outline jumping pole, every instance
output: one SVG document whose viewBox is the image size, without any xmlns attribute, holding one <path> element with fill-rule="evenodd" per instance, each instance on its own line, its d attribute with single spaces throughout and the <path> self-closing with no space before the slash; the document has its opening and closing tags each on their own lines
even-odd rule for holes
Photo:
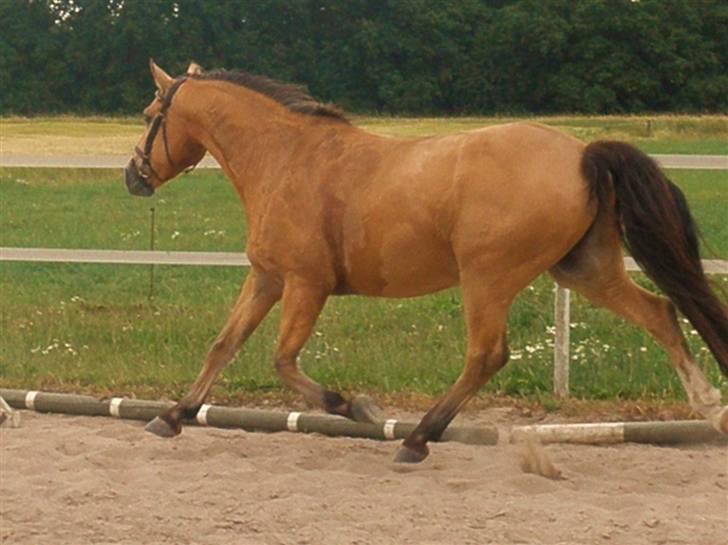
<svg viewBox="0 0 728 545">
<path fill-rule="evenodd" d="M 513 426 L 510 436 L 512 442 L 533 439 L 543 443 L 610 444 L 627 442 L 657 444 L 692 444 L 728 438 L 713 428 L 707 421 L 691 420 L 678 421 L 628 422 L 573 424 L 557 424 L 522 426 Z"/>
<path fill-rule="evenodd" d="M 386 440 L 405 439 L 417 424 L 388 419 L 380 423 L 360 423 L 338 416 L 308 414 L 297 412 L 270 411 L 224 407 L 204 404 L 199 410 L 195 418 L 185 421 L 189 424 L 226 428 L 236 428 L 254 432 L 276 432 L 283 431 Z M 93 416 L 108 416 L 124 419 L 148 421 L 159 415 L 164 410 L 174 405 L 170 402 L 141 400 L 122 398 L 99 399 L 89 396 L 70 394 L 47 393 L 35 391 L 0 389 L 0 395 L 13 407 L 41 412 Z M 492 426 L 469 427 L 465 426 L 453 426 L 445 431 L 440 440 L 479 445 L 495 445 L 498 441 L 498 430 Z"/>
</svg>

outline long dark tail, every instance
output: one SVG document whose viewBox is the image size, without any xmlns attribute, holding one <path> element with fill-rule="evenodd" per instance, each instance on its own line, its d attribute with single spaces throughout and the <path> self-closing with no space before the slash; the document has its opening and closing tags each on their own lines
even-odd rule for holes
<svg viewBox="0 0 728 545">
<path fill-rule="evenodd" d="M 617 210 L 621 223 L 623 241 L 633 257 L 645 272 L 689 320 L 704 340 L 719 364 L 724 375 L 728 377 L 728 311 L 711 288 L 700 261 L 697 229 L 682 191 L 668 179 L 653 160 L 635 147 L 622 142 L 600 141 L 589 144 L 585 149 L 581 165 L 582 171 L 589 183 L 591 191 L 603 202 L 608 197 L 610 186 L 614 188 Z"/>
</svg>

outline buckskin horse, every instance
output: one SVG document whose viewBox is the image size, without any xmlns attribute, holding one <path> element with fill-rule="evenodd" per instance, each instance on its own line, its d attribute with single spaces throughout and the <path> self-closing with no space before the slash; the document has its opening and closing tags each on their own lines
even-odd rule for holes
<svg viewBox="0 0 728 545">
<path fill-rule="evenodd" d="M 728 407 L 722 406 L 720 392 L 708 382 L 690 354 L 677 320 L 676 307 L 686 316 L 705 341 L 724 374 L 728 375 L 728 312 L 709 285 L 700 262 L 697 231 L 683 195 L 650 158 L 629 144 L 606 140 L 585 144 L 566 134 L 535 123 L 513 123 L 455 134 L 415 139 L 383 138 L 354 127 L 338 108 L 317 102 L 301 88 L 238 71 L 203 72 L 194 62 L 181 77 L 173 78 L 150 60 L 157 95 L 143 112 L 149 124 L 124 172 L 129 193 L 149 196 L 166 181 L 198 163 L 207 150 L 219 163 L 240 196 L 248 222 L 247 253 L 252 266 L 231 313 L 209 351 L 200 374 L 187 395 L 145 427 L 159 436 L 173 436 L 181 432 L 181 419 L 195 416 L 215 379 L 277 301 L 283 302 L 274 365 L 283 383 L 301 393 L 308 404 L 358 421 L 377 420 L 377 407 L 363 395 L 349 399 L 314 382 L 299 369 L 296 359 L 328 297 L 346 294 L 381 297 L 413 297 L 460 285 L 467 331 L 465 369 L 450 390 L 428 411 L 394 456 L 397 462 L 420 462 L 428 455 L 428 441 L 437 440 L 461 408 L 507 362 L 506 317 L 515 295 L 546 270 L 560 283 L 650 332 L 665 349 L 686 390 L 691 406 L 719 430 L 728 434 Z M 624 271 L 622 244 L 670 300 L 652 294 L 635 285 Z"/>
</svg>

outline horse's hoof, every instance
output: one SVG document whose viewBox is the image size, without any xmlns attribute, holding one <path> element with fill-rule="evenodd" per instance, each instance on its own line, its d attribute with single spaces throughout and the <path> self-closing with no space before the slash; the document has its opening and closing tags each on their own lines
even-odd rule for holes
<svg viewBox="0 0 728 545">
<path fill-rule="evenodd" d="M 357 395 L 350 401 L 350 410 L 352 419 L 357 422 L 370 423 L 384 422 L 384 416 L 380 407 L 375 403 L 373 399 L 365 395 Z"/>
<path fill-rule="evenodd" d="M 721 433 L 728 434 L 728 407 L 723 407 L 721 411 L 712 419 L 713 426 Z"/>
<path fill-rule="evenodd" d="M 425 445 L 422 450 L 416 450 L 403 445 L 402 445 L 394 457 L 394 462 L 399 463 L 408 463 L 410 464 L 422 462 L 429 454 L 429 449 Z"/>
<path fill-rule="evenodd" d="M 170 424 L 160 417 L 156 417 L 146 425 L 144 429 L 148 432 L 152 433 L 160 437 L 168 438 L 178 436 L 179 431 L 171 427 Z"/>
</svg>

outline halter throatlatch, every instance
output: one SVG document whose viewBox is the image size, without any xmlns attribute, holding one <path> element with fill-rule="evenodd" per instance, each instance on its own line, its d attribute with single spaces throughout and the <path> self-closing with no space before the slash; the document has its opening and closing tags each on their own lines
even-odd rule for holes
<svg viewBox="0 0 728 545">
<path fill-rule="evenodd" d="M 170 155 L 168 142 L 166 120 L 166 114 L 171 105 L 172 99 L 180 87 L 188 79 L 185 77 L 176 81 L 170 88 L 166 95 L 162 98 L 162 105 L 159 112 L 153 119 L 151 125 L 143 150 L 136 145 L 134 149 L 135 153 L 141 160 L 141 168 L 138 169 L 141 179 L 141 183 L 147 186 L 147 188 L 153 191 L 153 187 L 149 184 L 148 179 L 151 174 L 158 179 L 160 178 L 151 165 L 150 154 L 156 137 L 161 127 L 165 152 L 168 163 L 175 169 L 177 164 Z M 184 171 L 188 172 L 195 169 L 196 163 Z"/>
</svg>

